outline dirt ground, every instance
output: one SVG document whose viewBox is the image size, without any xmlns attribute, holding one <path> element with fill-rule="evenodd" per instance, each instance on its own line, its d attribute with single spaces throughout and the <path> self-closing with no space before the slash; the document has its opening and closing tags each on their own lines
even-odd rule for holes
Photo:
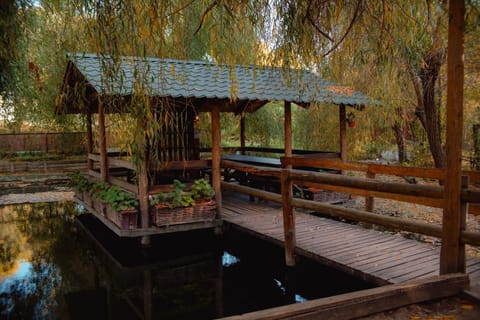
<svg viewBox="0 0 480 320">
<path fill-rule="evenodd" d="M 423 303 L 410 305 L 405 307 L 376 314 L 361 318 L 363 320 L 401 320 L 405 319 L 412 320 L 422 320 L 426 319 L 431 320 L 469 320 L 480 319 L 480 306 L 479 302 L 469 298 L 457 296 Z"/>
</svg>

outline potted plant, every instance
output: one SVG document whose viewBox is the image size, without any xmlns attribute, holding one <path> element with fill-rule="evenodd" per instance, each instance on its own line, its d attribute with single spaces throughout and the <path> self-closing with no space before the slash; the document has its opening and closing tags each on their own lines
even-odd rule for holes
<svg viewBox="0 0 480 320">
<path fill-rule="evenodd" d="M 173 182 L 173 191 L 168 193 L 160 193 L 152 197 L 150 204 L 154 205 L 154 214 L 153 223 L 159 226 L 163 226 L 173 224 L 185 223 L 192 222 L 194 200 L 190 192 L 185 191 L 185 184 L 176 179 Z"/>
<path fill-rule="evenodd" d="M 73 188 L 75 193 L 75 197 L 80 200 L 84 200 L 83 194 L 87 191 L 89 186 L 89 182 L 87 178 L 85 178 L 80 172 L 77 172 L 73 173 L 69 176 L 70 178 L 68 182 L 68 186 Z"/>
<path fill-rule="evenodd" d="M 110 186 L 103 194 L 103 200 L 107 207 L 106 213 L 108 218 L 114 222 L 115 224 L 123 229 L 134 229 L 137 227 L 138 207 L 139 203 L 137 199 L 132 195 L 128 192 L 124 191 L 117 186 Z"/>
<path fill-rule="evenodd" d="M 96 210 L 98 214 L 104 215 L 106 214 L 105 207 L 105 198 L 106 198 L 109 186 L 104 182 L 102 181 L 94 181 L 89 187 L 91 191 L 90 193 L 92 202 L 91 206 Z"/>
<path fill-rule="evenodd" d="M 214 199 L 214 192 L 213 188 L 209 182 L 206 179 L 202 178 L 194 181 L 191 192 L 192 196 L 195 201 L 194 211 L 194 215 L 203 220 L 213 220 L 215 216 L 216 207 L 216 203 Z"/>
</svg>

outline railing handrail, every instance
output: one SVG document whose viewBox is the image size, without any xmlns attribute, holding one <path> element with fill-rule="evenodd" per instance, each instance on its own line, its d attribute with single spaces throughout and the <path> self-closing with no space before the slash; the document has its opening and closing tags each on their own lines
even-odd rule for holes
<svg viewBox="0 0 480 320">
<path fill-rule="evenodd" d="M 443 205 L 444 186 L 421 185 L 393 182 L 385 182 L 367 178 L 353 177 L 328 173 L 316 172 L 294 169 L 283 169 L 257 166 L 222 159 L 221 166 L 231 168 L 248 173 L 263 176 L 272 176 L 281 178 L 282 194 L 286 178 L 290 183 L 299 182 L 308 182 L 319 183 L 323 186 L 332 186 L 354 188 L 376 192 L 376 195 L 381 195 L 386 193 L 399 194 L 410 197 L 418 197 L 438 201 Z M 362 210 L 348 208 L 302 199 L 292 198 L 287 205 L 294 207 L 320 211 L 330 215 L 384 226 L 441 238 L 442 226 L 428 223 L 403 219 L 396 217 L 389 217 Z M 240 192 L 272 201 L 283 203 L 282 196 L 274 193 L 222 181 L 223 188 Z M 461 242 L 480 246 L 480 233 L 465 231 L 461 231 Z M 480 191 L 464 188 L 462 195 L 462 202 L 480 203 Z M 295 165 L 310 165 L 311 163 L 300 162 Z"/>
</svg>

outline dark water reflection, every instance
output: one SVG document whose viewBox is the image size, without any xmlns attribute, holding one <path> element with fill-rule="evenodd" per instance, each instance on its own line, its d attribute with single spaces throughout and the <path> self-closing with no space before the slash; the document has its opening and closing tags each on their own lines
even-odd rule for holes
<svg viewBox="0 0 480 320">
<path fill-rule="evenodd" d="M 301 261 L 295 270 L 287 270 L 282 266 L 283 252 L 277 247 L 232 231 L 222 236 L 215 236 L 212 231 L 185 233 L 155 237 L 149 249 L 142 249 L 136 240 L 117 238 L 100 223 L 88 215 L 77 216 L 82 209 L 71 202 L 58 203 L 6 206 L 0 208 L 0 318 L 11 319 L 206 319 L 235 314 L 371 287 L 357 280 L 307 261 Z"/>
</svg>

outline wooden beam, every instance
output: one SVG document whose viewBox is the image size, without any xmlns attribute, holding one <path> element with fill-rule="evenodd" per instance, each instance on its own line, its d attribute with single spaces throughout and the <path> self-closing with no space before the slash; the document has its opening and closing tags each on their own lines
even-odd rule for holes
<svg viewBox="0 0 480 320">
<path fill-rule="evenodd" d="M 245 154 L 245 149 L 246 143 L 245 145 L 246 140 L 245 131 L 245 120 L 246 116 L 245 112 L 243 112 L 241 113 L 240 124 L 240 140 L 241 150 L 241 154 Z"/>
<path fill-rule="evenodd" d="M 292 141 L 292 122 L 291 103 L 286 101 L 284 103 L 284 143 L 285 157 L 291 157 L 292 155 L 293 144 Z M 286 168 L 291 168 L 291 166 L 287 164 Z"/>
<path fill-rule="evenodd" d="M 295 251 L 296 241 L 295 216 L 295 211 L 291 204 L 293 199 L 292 182 L 289 177 L 289 173 L 288 169 L 282 169 L 281 174 L 281 187 L 282 197 L 283 219 L 284 236 L 285 254 L 285 261 L 287 266 L 292 267 L 296 265 L 294 252 Z"/>
<path fill-rule="evenodd" d="M 342 161 L 346 161 L 347 159 L 347 149 L 346 128 L 346 108 L 344 104 L 340 104 L 339 107 L 339 117 L 340 149 L 340 157 Z"/>
<path fill-rule="evenodd" d="M 358 318 L 385 311 L 413 304 L 451 296 L 459 294 L 464 290 L 468 289 L 469 285 L 468 275 L 460 274 L 437 276 L 415 280 L 400 284 L 390 285 L 323 298 L 313 300 L 298 304 L 292 304 L 224 318 L 229 320 L 272 319 L 350 319 Z"/>
<path fill-rule="evenodd" d="M 291 179 L 294 181 L 298 181 L 315 182 L 355 188 L 388 193 L 397 193 L 406 195 L 439 199 L 443 199 L 443 187 L 439 186 L 425 185 L 413 185 L 401 183 L 387 182 L 376 180 L 345 176 L 334 174 L 316 172 L 312 172 L 292 169 L 290 175 Z"/>
<path fill-rule="evenodd" d="M 92 115 L 89 109 L 87 109 L 86 119 L 87 125 L 87 142 L 86 140 L 87 155 L 89 155 L 93 153 L 93 142 L 92 121 Z M 87 170 L 92 170 L 94 167 L 93 161 L 89 159 L 87 159 Z"/>
<path fill-rule="evenodd" d="M 101 180 L 108 181 L 108 167 L 107 146 L 106 139 L 105 118 L 104 107 L 102 101 L 99 100 L 98 107 L 99 132 L 100 146 L 100 170 Z"/>
<path fill-rule="evenodd" d="M 465 1 L 449 1 L 449 18 L 447 64 L 447 112 L 446 135 L 446 168 L 445 191 L 445 204 L 443 216 L 443 226 L 440 265 L 440 274 L 459 272 L 465 272 L 465 249 L 461 242 L 460 235 L 465 226 L 465 215 L 461 198 L 462 187 L 461 180 L 461 163 L 463 128 L 463 98 L 464 70 L 463 55 L 464 51 Z"/>
<path fill-rule="evenodd" d="M 220 114 L 220 110 L 218 106 L 212 106 L 211 113 L 212 154 L 212 184 L 215 194 L 216 201 L 217 205 L 217 215 L 219 216 L 221 213 L 222 204 L 221 183 L 221 169 L 220 165 L 221 157 L 221 133 Z"/>
<path fill-rule="evenodd" d="M 236 183 L 222 182 L 221 185 L 223 189 L 242 193 L 256 197 L 266 200 L 275 202 L 280 203 L 282 202 L 282 199 L 281 195 L 275 193 L 249 187 L 248 186 L 240 185 Z"/>
</svg>

